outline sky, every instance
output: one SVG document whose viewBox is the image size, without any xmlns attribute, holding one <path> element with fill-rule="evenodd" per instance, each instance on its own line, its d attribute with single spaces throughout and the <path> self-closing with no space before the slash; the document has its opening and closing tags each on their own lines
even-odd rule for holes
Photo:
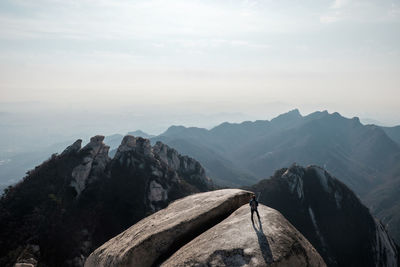
<svg viewBox="0 0 400 267">
<path fill-rule="evenodd" d="M 157 133 L 172 123 L 209 127 L 225 120 L 233 121 L 267 119 L 296 107 L 304 114 L 317 110 L 337 111 L 348 117 L 357 116 L 390 125 L 400 124 L 400 0 L 307 0 L 299 1 L 279 0 L 145 0 L 141 1 L 107 0 L 1 0 L 0 5 L 0 112 L 19 112 L 27 121 L 47 114 L 47 122 L 57 129 L 62 122 L 79 120 L 90 128 L 89 120 L 105 126 L 92 129 L 107 132 L 141 129 Z"/>
</svg>

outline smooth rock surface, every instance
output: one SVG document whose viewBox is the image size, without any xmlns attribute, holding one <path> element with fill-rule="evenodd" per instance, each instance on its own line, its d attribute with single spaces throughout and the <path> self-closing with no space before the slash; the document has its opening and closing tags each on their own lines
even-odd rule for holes
<svg viewBox="0 0 400 267">
<path fill-rule="evenodd" d="M 251 192 L 235 189 L 220 190 L 192 195 L 176 201 L 172 203 L 166 208 L 143 219 L 122 233 L 108 241 L 92 253 L 85 262 L 85 267 L 104 266 L 150 266 L 173 253 L 178 248 L 225 218 L 238 208 L 247 203 L 251 195 Z"/>
<path fill-rule="evenodd" d="M 258 209 L 261 217 L 260 222 L 254 213 L 254 225 L 250 219 L 250 211 L 248 205 L 244 205 L 223 221 L 202 234 L 181 248 L 160 266 L 166 267 L 183 266 L 326 266 L 322 258 L 314 248 L 299 231 L 292 226 L 279 212 L 260 204 Z"/>
</svg>

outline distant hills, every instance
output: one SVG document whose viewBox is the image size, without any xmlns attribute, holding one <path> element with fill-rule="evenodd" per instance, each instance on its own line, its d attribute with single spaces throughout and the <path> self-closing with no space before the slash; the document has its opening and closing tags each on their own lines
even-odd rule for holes
<svg viewBox="0 0 400 267">
<path fill-rule="evenodd" d="M 224 123 L 210 130 L 192 127 L 172 126 L 165 132 L 152 140 L 160 140 L 175 147 L 185 154 L 191 155 L 203 163 L 210 176 L 218 181 L 239 185 L 243 184 L 243 180 L 249 184 L 256 180 L 270 175 L 277 169 L 288 166 L 295 162 L 303 165 L 316 164 L 324 167 L 342 180 L 359 194 L 365 194 L 373 187 L 391 179 L 390 172 L 398 162 L 397 158 L 400 153 L 400 145 L 388 136 L 383 129 L 377 126 L 361 124 L 358 118 L 346 119 L 338 113 L 316 112 L 304 117 L 296 109 L 269 121 L 244 122 L 239 124 Z M 229 168 L 235 175 L 227 176 L 216 176 L 224 169 Z M 392 128 L 385 128 L 386 131 L 392 131 Z M 213 164 L 207 164 L 206 160 Z M 248 176 L 243 178 L 243 174 Z"/>
</svg>

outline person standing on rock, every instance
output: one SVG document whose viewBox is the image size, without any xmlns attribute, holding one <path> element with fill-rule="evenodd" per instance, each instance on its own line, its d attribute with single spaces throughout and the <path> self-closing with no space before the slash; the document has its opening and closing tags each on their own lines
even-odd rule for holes
<svg viewBox="0 0 400 267">
<path fill-rule="evenodd" d="M 251 219 L 254 225 L 253 214 L 255 212 L 256 212 L 259 220 L 260 220 L 260 217 L 257 209 L 258 203 L 257 199 L 256 201 L 256 196 L 253 194 L 249 204 L 251 208 Z"/>
</svg>

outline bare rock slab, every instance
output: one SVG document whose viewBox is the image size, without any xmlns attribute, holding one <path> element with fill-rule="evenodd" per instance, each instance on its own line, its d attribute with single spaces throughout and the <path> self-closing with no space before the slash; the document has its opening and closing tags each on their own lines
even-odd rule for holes
<svg viewBox="0 0 400 267">
<path fill-rule="evenodd" d="M 226 189 L 192 195 L 176 201 L 172 203 L 166 208 L 145 218 L 115 237 L 106 242 L 89 256 L 85 263 L 85 267 L 104 266 L 151 266 L 156 263 L 162 262 L 164 258 L 168 258 L 174 251 L 188 242 L 206 230 L 223 220 L 240 207 L 248 202 L 252 192 L 235 189 Z"/>
<path fill-rule="evenodd" d="M 186 266 L 302 266 L 326 266 L 322 258 L 315 249 L 303 235 L 295 228 L 277 211 L 263 205 L 259 205 L 260 221 L 255 214 L 253 225 L 250 218 L 250 211 L 248 205 L 244 205 L 224 220 L 200 235 L 174 253 L 170 258 L 163 262 L 161 266 L 165 267 Z"/>
</svg>

